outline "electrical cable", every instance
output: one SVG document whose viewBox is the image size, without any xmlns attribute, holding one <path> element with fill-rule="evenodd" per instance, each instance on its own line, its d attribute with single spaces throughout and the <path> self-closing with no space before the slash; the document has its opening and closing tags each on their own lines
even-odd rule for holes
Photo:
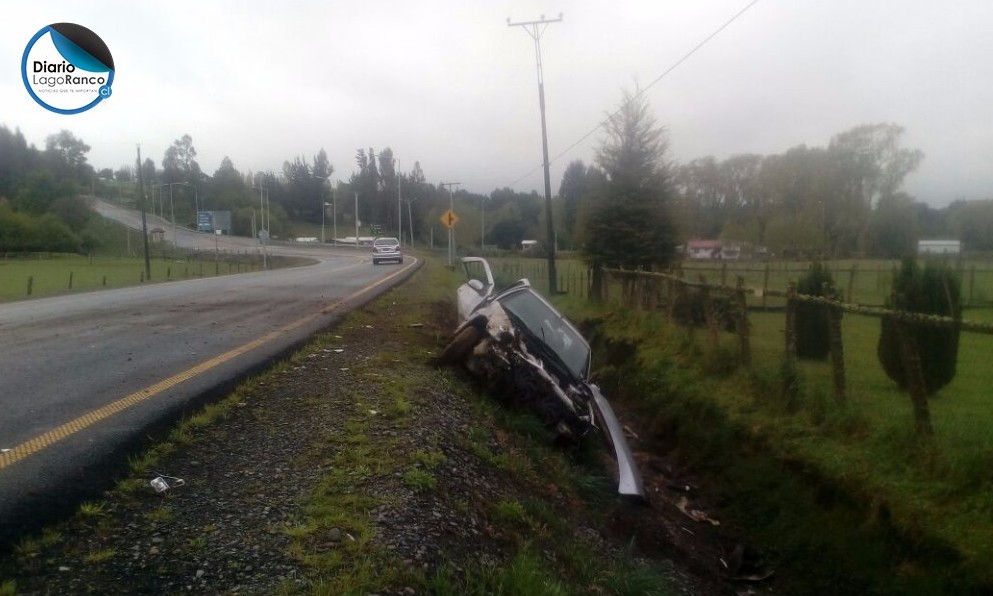
<svg viewBox="0 0 993 596">
<path fill-rule="evenodd" d="M 677 68 L 759 2 L 761 0 L 752 0 L 747 5 L 716 29 L 673 64 L 644 88 L 639 90 L 629 101 L 633 101 L 639 98 L 655 85 Z M 591 136 L 624 109 L 622 105 L 580 138 L 549 160 L 549 165 L 555 162 Z M 538 166 L 514 181 L 509 185 L 510 189 L 543 168 L 545 164 L 539 164 Z"/>
</svg>

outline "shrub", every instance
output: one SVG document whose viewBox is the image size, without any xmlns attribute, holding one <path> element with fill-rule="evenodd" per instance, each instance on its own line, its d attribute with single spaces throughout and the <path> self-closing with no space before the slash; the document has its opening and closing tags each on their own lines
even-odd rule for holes
<svg viewBox="0 0 993 596">
<path fill-rule="evenodd" d="M 800 302 L 796 304 L 796 336 L 798 357 L 806 359 L 825 359 L 830 352 L 829 333 L 829 313 L 827 307 L 816 303 Z M 815 261 L 797 283 L 798 294 L 837 299 L 833 277 L 829 269 L 820 262 Z"/>
<path fill-rule="evenodd" d="M 959 277 L 948 267 L 941 264 L 926 264 L 922 270 L 911 257 L 903 260 L 900 270 L 894 274 L 893 293 L 886 306 L 895 310 L 946 316 L 959 320 L 962 312 Z M 913 323 L 907 326 L 910 341 L 916 345 L 920 359 L 927 395 L 932 396 L 954 378 L 957 358 L 960 330 L 958 325 L 936 325 Z M 902 389 L 908 389 L 908 379 L 901 355 L 896 326 L 898 322 L 891 318 L 883 317 L 881 325 L 881 332 L 877 350 L 878 356 L 887 375 Z"/>
<path fill-rule="evenodd" d="M 703 297 L 703 293 L 699 288 L 690 286 L 686 288 L 685 292 L 675 295 L 674 318 L 677 323 L 683 326 L 690 327 L 706 328 L 707 324 L 705 308 L 706 302 Z M 737 307 L 732 298 L 717 292 L 711 292 L 710 299 L 713 303 L 718 327 L 727 332 L 735 332 Z"/>
</svg>

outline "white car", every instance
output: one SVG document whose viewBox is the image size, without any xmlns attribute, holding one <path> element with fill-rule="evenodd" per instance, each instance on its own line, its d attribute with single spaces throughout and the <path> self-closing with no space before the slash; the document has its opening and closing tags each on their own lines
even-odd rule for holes
<svg viewBox="0 0 993 596">
<path fill-rule="evenodd" d="M 502 397 L 526 406 L 537 414 L 556 434 L 556 440 L 578 440 L 591 432 L 602 433 L 614 451 L 618 467 L 618 492 L 622 495 L 645 499 L 642 479 L 622 428 L 610 405 L 597 386 L 590 381 L 591 351 L 589 344 L 572 324 L 546 300 L 532 289 L 527 279 L 521 279 L 502 291 L 496 291 L 491 268 L 484 258 L 467 257 L 462 259 L 468 280 L 456 290 L 460 324 L 439 360 L 444 364 L 463 363 L 476 376 L 484 380 Z"/>
<path fill-rule="evenodd" d="M 384 261 L 395 261 L 398 263 L 403 263 L 403 256 L 400 248 L 400 244 L 397 238 L 387 237 L 383 237 L 374 239 L 372 250 L 372 261 L 375 266 Z"/>
</svg>

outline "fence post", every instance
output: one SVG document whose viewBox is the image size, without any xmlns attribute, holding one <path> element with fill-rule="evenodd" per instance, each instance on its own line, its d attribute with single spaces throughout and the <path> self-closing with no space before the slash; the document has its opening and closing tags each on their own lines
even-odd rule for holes
<svg viewBox="0 0 993 596">
<path fill-rule="evenodd" d="M 787 292 L 785 342 L 786 358 L 791 370 L 795 367 L 797 358 L 796 321 L 796 297 L 797 293 L 796 286 L 796 282 L 790 281 Z"/>
<path fill-rule="evenodd" d="M 719 347 L 719 332 L 714 303 L 710 291 L 710 287 L 707 283 L 706 277 L 701 273 L 699 278 L 702 285 L 701 290 L 705 317 L 708 330 L 708 336 L 711 349 L 715 354 Z"/>
<path fill-rule="evenodd" d="M 894 319 L 894 326 L 900 346 L 901 357 L 907 376 L 907 387 L 912 403 L 916 431 L 919 436 L 929 438 L 933 436 L 933 427 L 931 423 L 926 389 L 918 347 L 911 331 L 911 324 L 902 320 Z"/>
<path fill-rule="evenodd" d="M 849 279 L 847 301 L 849 304 L 853 303 L 853 292 L 856 275 L 857 267 L 857 263 L 853 263 L 849 273 Z"/>
<path fill-rule="evenodd" d="M 841 324 L 843 312 L 840 306 L 832 304 L 827 307 L 830 353 L 835 400 L 840 404 L 846 402 L 846 380 L 843 345 L 843 340 Z M 825 287 L 824 296 L 829 295 Z"/>
<path fill-rule="evenodd" d="M 790 281 L 787 290 L 785 342 L 785 348 L 784 369 L 781 377 L 783 384 L 783 390 L 792 409 L 799 396 L 799 379 L 797 361 L 796 316 L 797 295 L 796 282 Z"/>
<path fill-rule="evenodd" d="M 738 317 L 736 317 L 736 325 L 739 338 L 740 356 L 740 363 L 746 367 L 751 365 L 749 326 L 746 295 L 743 276 L 737 276 L 736 292 L 736 296 L 738 304 Z"/>
<path fill-rule="evenodd" d="M 762 302 L 762 309 L 765 310 L 767 305 L 766 298 L 768 291 L 769 280 L 770 270 L 770 266 L 768 261 L 765 266 L 763 281 Z"/>
<path fill-rule="evenodd" d="M 975 278 L 976 269 L 974 264 L 970 270 L 969 286 L 968 299 L 968 305 L 971 306 L 973 305 Z"/>
<path fill-rule="evenodd" d="M 33 276 L 29 276 L 27 280 L 27 294 L 28 296 L 32 295 L 33 287 Z"/>
<path fill-rule="evenodd" d="M 74 272 L 70 271 L 68 281 L 68 290 L 72 290 L 73 284 L 73 273 Z"/>
</svg>

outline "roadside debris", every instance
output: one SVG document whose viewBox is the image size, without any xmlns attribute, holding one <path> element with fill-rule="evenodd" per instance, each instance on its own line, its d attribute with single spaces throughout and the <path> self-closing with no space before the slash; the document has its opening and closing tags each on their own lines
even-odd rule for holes
<svg viewBox="0 0 993 596">
<path fill-rule="evenodd" d="M 698 522 L 707 522 L 714 526 L 719 526 L 720 522 L 710 517 L 705 513 L 696 509 L 689 508 L 689 500 L 684 496 L 679 499 L 676 505 L 677 509 L 682 513 L 691 519 Z"/>
<path fill-rule="evenodd" d="M 185 481 L 183 479 L 158 473 L 158 475 L 150 481 L 150 485 L 154 488 L 156 492 L 161 494 L 170 489 L 185 485 Z"/>
</svg>

